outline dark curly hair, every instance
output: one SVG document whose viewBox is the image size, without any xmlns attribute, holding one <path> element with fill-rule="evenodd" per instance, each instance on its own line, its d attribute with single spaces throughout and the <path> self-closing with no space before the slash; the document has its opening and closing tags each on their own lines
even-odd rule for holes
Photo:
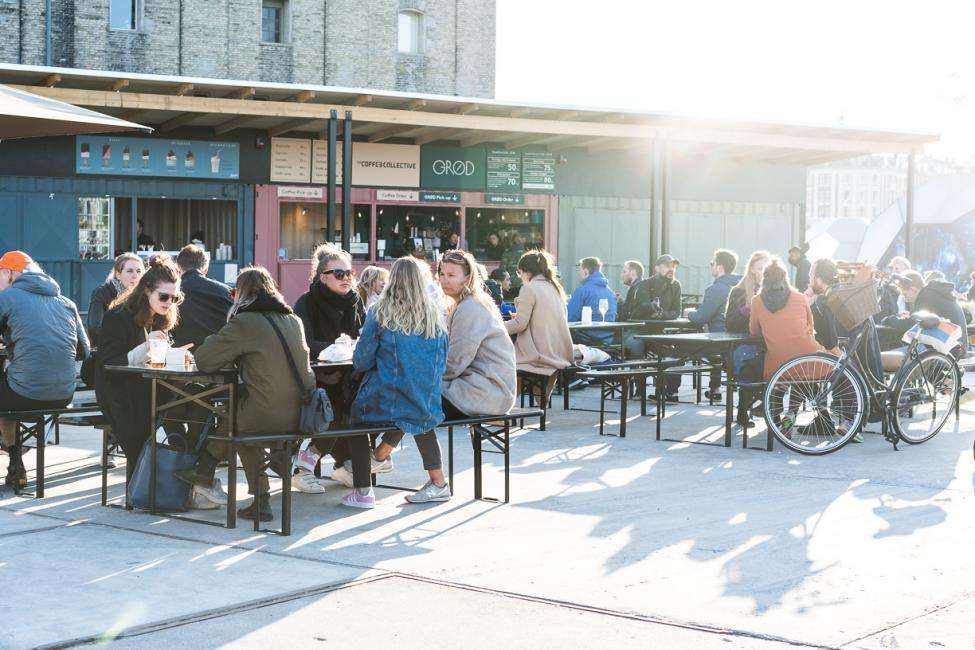
<svg viewBox="0 0 975 650">
<path fill-rule="evenodd" d="M 147 271 L 142 275 L 137 285 L 128 291 L 122 294 L 112 303 L 112 307 L 120 305 L 133 314 L 137 323 L 141 326 L 151 331 L 169 331 L 177 325 L 179 316 L 177 303 L 172 305 L 166 315 L 153 314 L 149 304 L 149 296 L 160 284 L 169 283 L 179 284 L 181 275 L 179 270 L 170 258 L 163 254 L 157 254 L 150 258 Z"/>
</svg>

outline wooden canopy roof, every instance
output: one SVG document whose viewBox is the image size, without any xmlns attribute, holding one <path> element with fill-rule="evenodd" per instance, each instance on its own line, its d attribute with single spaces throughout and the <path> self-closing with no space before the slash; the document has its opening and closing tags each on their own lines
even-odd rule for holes
<svg viewBox="0 0 975 650">
<path fill-rule="evenodd" d="M 813 164 L 874 153 L 913 153 L 939 137 L 933 134 L 791 124 L 730 121 L 618 109 L 515 103 L 493 100 L 309 85 L 193 78 L 0 64 L 0 83 L 153 127 L 162 135 L 183 126 L 208 127 L 218 136 L 242 128 L 261 129 L 276 137 L 296 132 L 323 132 L 332 109 L 343 119 L 346 110 L 352 112 L 354 135 L 376 143 L 395 138 L 421 144 L 450 139 L 465 147 L 488 143 L 511 149 L 533 145 L 553 151 L 581 147 L 591 151 L 647 148 L 652 141 L 666 141 L 675 154 L 710 155 L 759 161 Z"/>
</svg>

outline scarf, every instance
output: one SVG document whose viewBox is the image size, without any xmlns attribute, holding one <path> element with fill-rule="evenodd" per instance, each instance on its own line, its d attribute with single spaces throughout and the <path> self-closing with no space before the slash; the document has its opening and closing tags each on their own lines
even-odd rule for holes
<svg viewBox="0 0 975 650">
<path fill-rule="evenodd" d="M 353 338 L 358 338 L 363 322 L 361 303 L 358 295 L 353 289 L 344 295 L 336 294 L 321 283 L 316 281 L 311 285 L 308 300 L 308 312 L 313 328 L 313 340 L 324 341 L 334 341 L 342 334 L 346 334 Z"/>
<path fill-rule="evenodd" d="M 288 314 L 293 313 L 291 308 L 276 297 L 269 294 L 262 294 L 249 304 L 240 306 L 236 313 L 253 312 L 274 312 Z"/>
<path fill-rule="evenodd" d="M 126 290 L 121 281 L 113 275 L 110 281 L 115 291 L 115 297 L 123 294 Z"/>
</svg>

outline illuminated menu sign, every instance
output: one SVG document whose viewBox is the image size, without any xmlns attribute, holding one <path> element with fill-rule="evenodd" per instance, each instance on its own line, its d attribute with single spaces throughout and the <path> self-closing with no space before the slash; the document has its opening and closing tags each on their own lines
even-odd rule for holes
<svg viewBox="0 0 975 650">
<path fill-rule="evenodd" d="M 240 156 L 239 143 L 189 140 L 173 140 L 108 136 L 76 136 L 76 173 L 81 174 L 99 174 L 125 176 L 160 176 L 205 179 L 239 179 L 240 169 Z"/>
</svg>

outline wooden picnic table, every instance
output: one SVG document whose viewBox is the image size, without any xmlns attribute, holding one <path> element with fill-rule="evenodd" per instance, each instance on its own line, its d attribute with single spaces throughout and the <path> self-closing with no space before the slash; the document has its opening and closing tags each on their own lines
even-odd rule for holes
<svg viewBox="0 0 975 650">
<path fill-rule="evenodd" d="M 126 365 L 105 365 L 105 371 L 149 380 L 151 384 L 151 415 L 149 437 L 151 453 L 149 494 L 150 511 L 155 515 L 156 461 L 156 449 L 157 445 L 155 431 L 157 420 L 162 414 L 176 407 L 194 402 L 211 413 L 228 419 L 228 435 L 234 437 L 238 435 L 237 424 L 237 394 L 238 372 L 234 367 L 210 372 L 198 370 L 193 366 L 167 366 L 163 368 Z M 228 503 L 234 503 L 236 495 L 236 458 L 228 458 Z M 226 528 L 234 528 L 236 524 L 236 509 L 228 506 Z M 206 389 L 192 394 L 183 388 L 190 381 L 206 385 Z M 175 398 L 162 404 L 158 402 L 160 388 L 170 391 Z M 167 516 L 205 523 L 212 522 L 171 514 Z M 219 403 L 210 398 L 226 396 L 226 403 Z"/>
</svg>

